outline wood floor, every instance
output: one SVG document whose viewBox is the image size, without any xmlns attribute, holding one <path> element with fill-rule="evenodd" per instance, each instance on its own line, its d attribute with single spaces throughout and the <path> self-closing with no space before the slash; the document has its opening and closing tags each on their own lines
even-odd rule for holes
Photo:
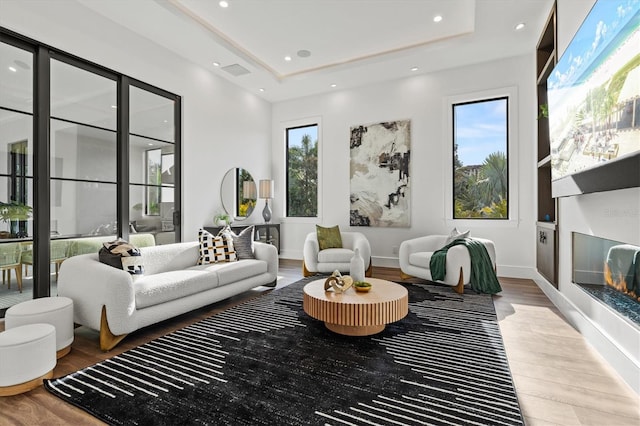
<svg viewBox="0 0 640 426">
<path fill-rule="evenodd" d="M 503 292 L 494 299 L 509 362 L 526 425 L 590 425 L 605 426 L 640 425 L 640 400 L 593 348 L 568 323 L 535 284 L 529 280 L 501 278 Z M 56 377 L 78 370 L 202 319 L 233 305 L 271 290 L 260 288 L 144 329 L 129 336 L 117 347 L 107 354 L 98 349 L 98 333 L 82 327 L 77 328 L 71 353 L 59 361 L 54 371 Z M 102 423 L 91 416 L 51 395 L 41 387 L 28 393 L 12 397 L 0 397 L 0 425 L 90 425 Z M 301 261 L 281 260 L 278 288 L 301 279 Z M 399 271 L 394 268 L 374 268 L 374 277 L 392 280 L 399 280 Z"/>
</svg>

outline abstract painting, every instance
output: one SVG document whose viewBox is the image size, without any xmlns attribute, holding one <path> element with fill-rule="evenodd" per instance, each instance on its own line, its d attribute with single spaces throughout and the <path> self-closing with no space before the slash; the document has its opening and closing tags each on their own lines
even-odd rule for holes
<svg viewBox="0 0 640 426">
<path fill-rule="evenodd" d="M 350 128 L 350 226 L 390 227 L 410 227 L 410 177 L 409 173 L 411 132 L 410 127 L 410 120 L 405 120 L 355 126 Z"/>
</svg>

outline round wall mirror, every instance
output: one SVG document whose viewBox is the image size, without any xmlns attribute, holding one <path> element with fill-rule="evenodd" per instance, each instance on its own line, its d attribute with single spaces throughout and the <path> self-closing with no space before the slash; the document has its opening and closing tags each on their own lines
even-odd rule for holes
<svg viewBox="0 0 640 426">
<path fill-rule="evenodd" d="M 237 167 L 228 170 L 223 178 L 221 186 L 221 199 L 223 207 L 227 214 L 231 217 L 233 221 L 241 221 L 247 219 L 252 214 L 255 209 L 257 198 L 257 187 L 255 182 L 248 170 Z"/>
</svg>

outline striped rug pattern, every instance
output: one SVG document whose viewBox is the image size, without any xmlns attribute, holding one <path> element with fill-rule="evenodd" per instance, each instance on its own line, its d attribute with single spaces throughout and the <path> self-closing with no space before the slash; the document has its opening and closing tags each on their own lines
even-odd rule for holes
<svg viewBox="0 0 640 426">
<path fill-rule="evenodd" d="M 302 311 L 302 288 L 308 279 L 249 301 L 158 339 L 70 375 L 46 381 L 45 386 L 52 393 L 110 424 L 234 424 L 431 425 L 523 425 L 490 295 L 468 294 L 458 295 L 449 288 L 430 285 L 408 285 L 411 312 L 405 319 L 390 325 L 380 334 L 368 337 L 347 337 L 334 334 Z"/>
</svg>

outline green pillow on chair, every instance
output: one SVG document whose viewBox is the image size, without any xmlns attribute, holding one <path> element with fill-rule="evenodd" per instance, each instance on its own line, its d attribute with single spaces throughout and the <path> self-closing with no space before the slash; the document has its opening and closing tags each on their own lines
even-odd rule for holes
<svg viewBox="0 0 640 426">
<path fill-rule="evenodd" d="M 322 250 L 332 248 L 343 248 L 340 231 L 338 226 L 327 228 L 316 225 L 317 237 L 319 245 L 319 249 Z"/>
</svg>

